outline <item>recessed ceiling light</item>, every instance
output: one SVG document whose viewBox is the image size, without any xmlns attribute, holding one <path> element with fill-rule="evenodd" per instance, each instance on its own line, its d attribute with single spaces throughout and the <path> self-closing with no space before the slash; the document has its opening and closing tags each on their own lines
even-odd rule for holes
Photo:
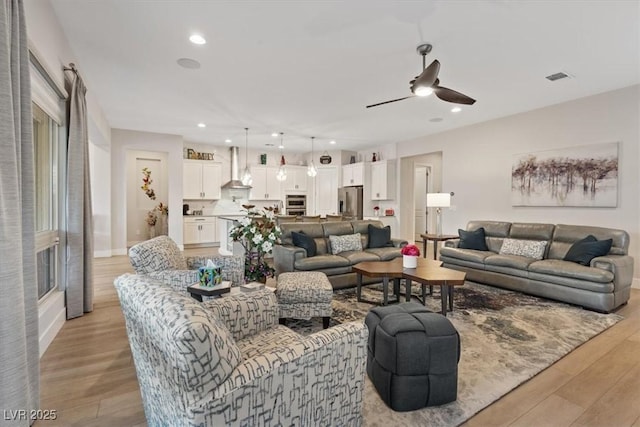
<svg viewBox="0 0 640 427">
<path fill-rule="evenodd" d="M 205 128 L 206 126 L 206 124 L 204 123 L 199 123 L 196 125 L 200 128 Z"/>
<path fill-rule="evenodd" d="M 274 132 L 270 135 L 273 137 L 277 137 L 279 134 L 276 132 Z"/>
<path fill-rule="evenodd" d="M 433 118 L 428 121 L 433 122 L 434 122 L 434 123 L 443 121 L 443 118 L 437 117 L 435 118 Z"/>
<path fill-rule="evenodd" d="M 330 143 L 331 144 L 333 145 L 337 143 L 336 142 L 335 140 L 331 140 Z"/>
<path fill-rule="evenodd" d="M 202 36 L 198 34 L 192 34 L 189 38 L 190 41 L 194 44 L 201 45 L 206 44 L 206 39 Z"/>
<path fill-rule="evenodd" d="M 181 58 L 176 61 L 181 67 L 189 69 L 199 69 L 202 65 L 197 61 L 193 59 L 189 58 Z"/>
<path fill-rule="evenodd" d="M 230 139 L 225 139 L 224 143 L 225 142 L 226 143 L 230 143 L 233 141 Z"/>
<path fill-rule="evenodd" d="M 265 146 L 269 146 L 270 147 L 275 145 L 272 143 L 266 143 Z"/>
<path fill-rule="evenodd" d="M 461 111 L 461 108 L 459 107 L 453 107 L 451 110 L 452 113 L 456 113 Z"/>
</svg>

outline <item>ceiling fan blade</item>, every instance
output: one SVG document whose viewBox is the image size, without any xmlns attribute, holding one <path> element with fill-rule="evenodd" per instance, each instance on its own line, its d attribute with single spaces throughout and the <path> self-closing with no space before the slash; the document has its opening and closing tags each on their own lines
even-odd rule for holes
<svg viewBox="0 0 640 427">
<path fill-rule="evenodd" d="M 403 100 L 414 97 L 412 96 L 409 96 L 401 98 L 392 100 L 391 100 L 370 105 L 367 105 L 366 108 L 369 108 L 382 105 L 399 101 Z"/>
<path fill-rule="evenodd" d="M 440 86 L 436 86 L 433 88 L 436 96 L 440 99 L 452 103 L 472 105 L 476 102 L 475 99 L 469 97 L 461 93 L 445 87 Z"/>
<path fill-rule="evenodd" d="M 414 81 L 411 86 L 412 91 L 419 86 L 432 86 L 436 81 L 440 68 L 440 64 L 438 60 L 434 60 L 428 67 L 424 69 L 422 73 Z"/>
</svg>

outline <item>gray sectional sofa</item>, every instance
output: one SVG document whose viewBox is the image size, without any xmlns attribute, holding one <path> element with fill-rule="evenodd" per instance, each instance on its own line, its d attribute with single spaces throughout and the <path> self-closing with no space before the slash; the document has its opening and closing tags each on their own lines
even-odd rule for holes
<svg viewBox="0 0 640 427">
<path fill-rule="evenodd" d="M 459 240 L 447 241 L 439 254 L 444 267 L 465 271 L 469 280 L 501 287 L 582 306 L 596 311 L 609 312 L 626 303 L 630 296 L 630 289 L 633 277 L 633 258 L 628 256 L 629 234 L 622 230 L 587 226 L 485 221 L 470 221 L 467 227 L 468 232 L 484 228 L 487 251 L 457 248 Z M 591 234 L 599 240 L 612 239 L 612 245 L 608 255 L 593 258 L 588 266 L 563 260 L 573 243 Z M 506 238 L 547 242 L 542 260 L 516 255 L 504 255 L 499 253 Z"/>
<path fill-rule="evenodd" d="M 351 266 L 363 261 L 387 261 L 401 256 L 401 247 L 407 244 L 406 240 L 391 238 L 391 247 L 369 248 L 368 226 L 371 224 L 379 228 L 383 228 L 381 221 L 369 220 L 353 221 L 328 222 L 320 223 L 284 223 L 280 225 L 282 231 L 281 244 L 274 246 L 273 252 L 276 275 L 284 272 L 299 271 L 317 271 L 324 272 L 328 277 L 334 289 L 338 289 L 356 286 L 357 282 L 356 273 L 351 272 Z M 341 236 L 355 234 L 360 232 L 363 251 L 348 251 L 333 255 L 331 249 L 329 236 Z M 307 256 L 307 251 L 301 247 L 294 246 L 291 232 L 300 232 L 301 231 L 314 239 L 317 249 L 317 254 L 311 257 Z M 380 282 L 379 278 L 369 278 L 363 277 L 363 283 L 369 283 Z"/>
</svg>

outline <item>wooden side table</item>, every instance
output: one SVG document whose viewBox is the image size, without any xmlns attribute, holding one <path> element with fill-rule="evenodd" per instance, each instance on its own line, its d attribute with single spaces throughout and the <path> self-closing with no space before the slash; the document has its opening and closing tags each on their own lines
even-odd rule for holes
<svg viewBox="0 0 640 427">
<path fill-rule="evenodd" d="M 438 246 L 438 242 L 457 239 L 460 237 L 457 235 L 447 235 L 425 234 L 420 235 L 423 240 L 423 257 L 426 257 L 427 247 L 427 241 L 433 241 L 433 246 L 434 252 L 433 259 L 436 260 L 437 258 Z"/>
</svg>

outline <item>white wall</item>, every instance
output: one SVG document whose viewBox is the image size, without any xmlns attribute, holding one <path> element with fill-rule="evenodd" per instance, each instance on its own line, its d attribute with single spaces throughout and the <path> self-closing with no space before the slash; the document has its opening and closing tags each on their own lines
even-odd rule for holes
<svg viewBox="0 0 640 427">
<path fill-rule="evenodd" d="M 90 170 L 92 193 L 92 206 L 94 225 L 94 257 L 111 257 L 111 151 L 110 146 L 93 144 L 90 140 L 89 148 Z"/>
<path fill-rule="evenodd" d="M 406 157 L 424 153 L 442 151 L 442 187 L 444 191 L 454 191 L 456 210 L 446 210 L 443 215 L 443 233 L 454 234 L 470 220 L 495 220 L 579 224 L 625 229 L 631 236 L 630 255 L 635 258 L 635 278 L 640 277 L 640 204 L 639 193 L 640 85 L 630 87 L 459 129 L 400 143 L 396 146 L 398 157 Z M 619 161 L 618 208 L 511 207 L 511 177 L 512 155 L 517 154 L 609 142 L 620 142 Z M 402 173 L 402 185 L 408 185 L 407 177 Z"/>
<path fill-rule="evenodd" d="M 178 245 L 182 247 L 183 239 L 182 214 L 183 140 L 181 136 L 117 129 L 113 129 L 111 134 L 112 140 L 111 158 L 112 172 L 112 186 L 111 191 L 112 205 L 111 238 L 112 254 L 117 255 L 123 255 L 127 253 L 127 186 L 135 186 L 140 187 L 141 182 L 128 182 L 127 175 L 127 150 L 133 150 L 154 151 L 167 153 L 168 184 L 169 234 Z"/>
</svg>

